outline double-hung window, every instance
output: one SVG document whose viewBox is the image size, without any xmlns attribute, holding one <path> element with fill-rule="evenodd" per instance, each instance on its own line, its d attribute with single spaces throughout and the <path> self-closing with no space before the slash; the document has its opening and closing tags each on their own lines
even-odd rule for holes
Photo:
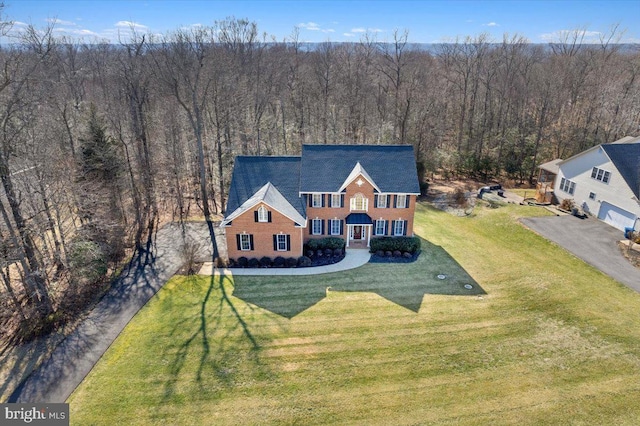
<svg viewBox="0 0 640 426">
<path fill-rule="evenodd" d="M 386 194 L 378 194 L 377 197 L 377 203 L 376 207 L 379 208 L 387 208 L 387 201 L 388 195 Z"/>
<path fill-rule="evenodd" d="M 240 249 L 243 251 L 250 251 L 251 249 L 251 238 L 250 234 L 239 234 L 240 245 Z"/>
<path fill-rule="evenodd" d="M 575 182 L 569 180 L 564 178 L 561 179 L 560 188 L 561 190 L 571 195 L 573 195 L 575 190 Z"/>
<path fill-rule="evenodd" d="M 331 207 L 335 208 L 339 208 L 342 207 L 342 198 L 341 194 L 331 194 Z"/>
<path fill-rule="evenodd" d="M 380 220 L 376 220 L 375 233 L 375 235 L 385 235 L 386 231 L 386 221 L 382 219 L 378 219 Z"/>
<path fill-rule="evenodd" d="M 407 206 L 407 195 L 405 194 L 398 194 L 396 197 L 396 208 L 406 208 Z"/>
<path fill-rule="evenodd" d="M 324 194 L 312 194 L 312 207 L 322 207 L 323 195 Z"/>
<path fill-rule="evenodd" d="M 601 169 L 597 167 L 593 167 L 591 177 L 595 179 L 604 183 L 608 183 L 610 179 L 611 173 L 608 171 Z"/>
<path fill-rule="evenodd" d="M 322 233 L 322 219 L 313 219 L 312 222 L 312 235 L 321 235 Z"/>
<path fill-rule="evenodd" d="M 404 235 L 405 220 L 397 220 L 395 221 L 394 230 L 394 236 L 400 236 Z"/>
<path fill-rule="evenodd" d="M 330 234 L 333 235 L 340 235 L 341 227 L 341 221 L 338 219 L 334 219 L 330 220 Z"/>
<path fill-rule="evenodd" d="M 281 234 L 277 235 L 276 234 L 277 247 L 277 251 L 287 251 L 287 235 Z"/>
</svg>

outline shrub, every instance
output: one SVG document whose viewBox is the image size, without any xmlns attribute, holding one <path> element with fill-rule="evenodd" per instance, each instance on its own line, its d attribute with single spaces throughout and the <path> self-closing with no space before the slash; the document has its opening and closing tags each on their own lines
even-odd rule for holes
<svg viewBox="0 0 640 426">
<path fill-rule="evenodd" d="M 342 256 L 344 252 L 343 251 L 342 249 L 335 249 L 333 252 L 333 256 L 337 257 Z"/>
<path fill-rule="evenodd" d="M 248 260 L 248 267 L 252 268 L 256 268 L 260 266 L 260 261 L 256 258 L 252 258 Z"/>
<path fill-rule="evenodd" d="M 380 257 L 384 257 L 385 253 L 383 250 L 377 250 L 375 253 L 376 255 Z"/>
<path fill-rule="evenodd" d="M 99 281 L 107 272 L 107 255 L 102 249 L 100 245 L 95 242 L 77 238 L 72 242 L 69 254 L 69 267 L 73 280 L 80 285 L 91 284 Z"/>
<path fill-rule="evenodd" d="M 338 249 L 344 249 L 345 245 L 345 241 L 341 238 L 337 237 L 328 237 L 324 238 L 318 239 L 313 239 L 309 241 L 306 245 L 308 250 L 318 251 L 322 250 L 331 249 L 333 250 Z"/>
<path fill-rule="evenodd" d="M 272 259 L 270 257 L 266 256 L 265 256 L 261 258 L 259 262 L 261 267 L 270 267 L 272 263 Z"/>
<path fill-rule="evenodd" d="M 328 257 L 329 257 L 333 256 L 334 252 L 332 249 L 328 248 L 327 248 L 325 249 L 324 250 L 324 255 Z"/>
<path fill-rule="evenodd" d="M 413 254 L 419 250 L 421 245 L 419 237 L 377 237 L 370 240 L 370 252 L 374 253 L 378 251 L 395 251 L 408 252 Z"/>
<path fill-rule="evenodd" d="M 283 267 L 285 264 L 285 258 L 281 256 L 279 256 L 275 258 L 273 262 L 273 266 L 279 268 Z"/>
<path fill-rule="evenodd" d="M 229 258 L 229 262 L 228 263 L 229 267 L 233 267 L 238 266 L 237 263 L 237 261 L 233 258 Z"/>
<path fill-rule="evenodd" d="M 396 251 L 393 251 L 393 257 L 400 257 L 402 256 L 402 252 L 398 250 L 394 250 Z"/>
<path fill-rule="evenodd" d="M 237 265 L 244 268 L 245 267 L 247 267 L 249 262 L 247 257 L 241 256 L 243 257 L 238 258 L 237 261 Z"/>
<path fill-rule="evenodd" d="M 297 263 L 298 265 L 298 261 L 297 259 L 293 257 L 290 257 L 285 260 L 286 267 L 291 268 L 296 267 Z"/>
<path fill-rule="evenodd" d="M 307 250 L 306 252 L 306 256 L 310 258 L 314 256 L 315 252 L 312 250 Z"/>
<path fill-rule="evenodd" d="M 299 267 L 308 267 L 312 265 L 312 262 L 310 258 L 306 256 L 302 256 L 298 258 L 297 263 Z"/>
<path fill-rule="evenodd" d="M 560 208 L 567 211 L 571 211 L 575 204 L 573 200 L 574 199 L 563 199 L 560 205 Z"/>
<path fill-rule="evenodd" d="M 392 252 L 390 251 L 385 251 L 384 254 L 387 257 L 392 257 Z"/>
<path fill-rule="evenodd" d="M 412 254 L 408 252 L 404 252 L 402 255 L 403 257 L 409 259 L 410 257 L 411 259 L 413 255 Z"/>
</svg>

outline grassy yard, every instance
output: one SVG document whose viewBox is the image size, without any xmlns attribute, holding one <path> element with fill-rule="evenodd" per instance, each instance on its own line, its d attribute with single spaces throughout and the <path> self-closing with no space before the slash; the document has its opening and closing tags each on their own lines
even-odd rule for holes
<svg viewBox="0 0 640 426">
<path fill-rule="evenodd" d="M 72 424 L 216 424 L 507 424 L 638 424 L 640 403 L 640 296 L 516 223 L 519 215 L 544 214 L 542 209 L 514 206 L 491 209 L 479 206 L 471 217 L 459 218 L 419 205 L 414 231 L 423 238 L 424 251 L 416 263 L 408 265 L 369 264 L 347 273 L 307 277 L 174 278 L 139 313 L 70 398 Z"/>
</svg>

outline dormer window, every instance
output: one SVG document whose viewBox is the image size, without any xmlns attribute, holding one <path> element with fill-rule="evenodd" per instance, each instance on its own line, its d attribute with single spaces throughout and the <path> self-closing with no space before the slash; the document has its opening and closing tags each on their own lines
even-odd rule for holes
<svg viewBox="0 0 640 426">
<path fill-rule="evenodd" d="M 268 211 L 264 206 L 260 206 L 258 210 L 258 222 L 268 222 Z"/>
<path fill-rule="evenodd" d="M 363 194 L 359 193 L 356 193 L 350 200 L 350 210 L 353 211 L 367 211 L 368 209 L 368 200 Z"/>
</svg>

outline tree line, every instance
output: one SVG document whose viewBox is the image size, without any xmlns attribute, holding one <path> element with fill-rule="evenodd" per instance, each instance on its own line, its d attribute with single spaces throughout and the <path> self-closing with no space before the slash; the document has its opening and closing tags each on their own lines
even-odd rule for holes
<svg viewBox="0 0 640 426">
<path fill-rule="evenodd" d="M 107 272 L 133 251 L 148 254 L 159 223 L 199 216 L 209 220 L 224 212 L 233 159 L 237 155 L 298 155 L 303 143 L 412 144 L 425 175 L 489 178 L 503 176 L 532 182 L 539 163 L 558 157 L 565 158 L 594 145 L 638 133 L 640 121 L 640 48 L 616 43 L 619 32 L 616 27 L 596 44 L 586 44 L 578 30 L 553 43 L 539 46 L 516 34 L 495 42 L 485 34 L 425 48 L 410 43 L 409 32 L 395 31 L 385 43 L 366 33 L 358 43 L 303 43 L 297 29 L 282 43 L 259 31 L 255 22 L 230 17 L 213 25 L 176 30 L 160 37 L 132 32 L 130 40 L 120 43 L 87 43 L 56 35 L 52 27 L 26 29 L 15 42 L 0 45 L 0 207 L 2 306 L 25 323 L 45 323 L 85 296 L 90 297 Z M 5 22 L 0 30 L 7 37 L 10 24 Z"/>
</svg>

